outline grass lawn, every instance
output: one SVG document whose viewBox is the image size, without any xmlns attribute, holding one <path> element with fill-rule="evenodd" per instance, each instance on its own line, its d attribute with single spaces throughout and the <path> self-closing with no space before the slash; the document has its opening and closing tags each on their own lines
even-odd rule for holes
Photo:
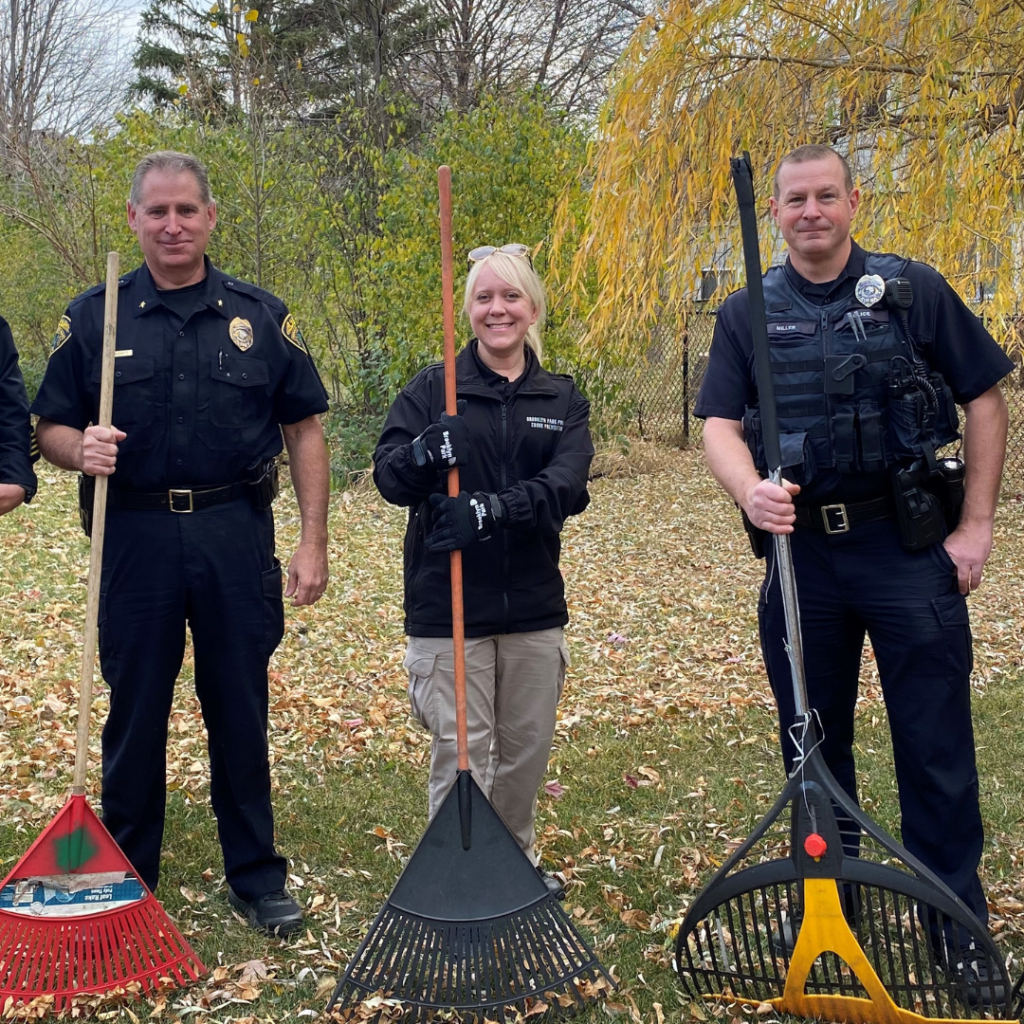
<svg viewBox="0 0 1024 1024">
<path fill-rule="evenodd" d="M 754 610 L 762 566 L 749 553 L 737 514 L 693 453 L 643 451 L 649 472 L 595 480 L 591 508 L 566 527 L 563 558 L 572 618 L 568 631 L 573 660 L 537 824 L 545 864 L 570 879 L 567 908 L 622 985 L 610 1004 L 583 1017 L 617 1015 L 645 1022 L 703 1019 L 707 1011 L 686 1000 L 670 968 L 667 932 L 735 840 L 743 838 L 784 783 L 772 704 L 761 666 Z M 404 691 L 400 537 L 405 515 L 364 488 L 331 496 L 331 588 L 317 607 L 288 610 L 286 635 L 271 664 L 271 745 L 279 849 L 290 858 L 290 890 L 308 909 L 306 934 L 287 944 L 252 933 L 229 910 L 209 798 L 205 739 L 187 656 L 172 714 L 168 760 L 169 804 L 159 896 L 213 974 L 190 988 L 171 990 L 157 1000 L 99 1009 L 106 1020 L 279 1021 L 320 1016 L 332 988 L 424 829 L 429 738 L 410 718 Z M 72 479 L 46 467 L 37 501 L 0 520 L 0 859 L 4 875 L 63 803 L 72 771 L 87 549 L 77 525 Z M 971 599 L 976 658 L 974 708 L 987 839 L 982 868 L 999 941 L 1008 953 L 1024 951 L 1024 842 L 1021 708 L 1024 704 L 1019 596 L 1024 584 L 1024 506 L 1017 495 L 1006 495 L 997 522 L 997 545 L 982 588 Z M 859 709 L 858 742 L 863 807 L 888 829 L 898 831 L 895 789 L 885 714 L 868 654 Z M 99 808 L 99 732 L 108 707 L 101 681 L 94 702 L 89 784 L 93 808 Z M 285 560 L 295 545 L 298 522 L 292 493 L 287 489 L 277 505 L 279 551 Z"/>
</svg>

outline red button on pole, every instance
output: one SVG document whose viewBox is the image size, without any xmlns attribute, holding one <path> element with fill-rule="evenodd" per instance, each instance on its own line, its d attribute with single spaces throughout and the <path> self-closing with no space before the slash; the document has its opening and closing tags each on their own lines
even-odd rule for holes
<svg viewBox="0 0 1024 1024">
<path fill-rule="evenodd" d="M 811 857 L 817 859 L 824 855 L 827 849 L 827 845 L 822 836 L 816 833 L 811 833 L 805 838 L 804 845 L 805 852 Z"/>
</svg>

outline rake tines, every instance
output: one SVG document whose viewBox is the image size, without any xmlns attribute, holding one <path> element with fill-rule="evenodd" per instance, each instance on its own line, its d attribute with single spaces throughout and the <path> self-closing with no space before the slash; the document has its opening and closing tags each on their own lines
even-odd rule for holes
<svg viewBox="0 0 1024 1024">
<path fill-rule="evenodd" d="M 563 1006 L 584 1004 L 584 992 L 607 985 L 603 970 L 594 955 L 550 896 L 519 913 L 470 923 L 443 925 L 407 914 L 386 903 L 360 948 L 335 994 L 334 1008 L 343 1015 L 376 992 L 404 1005 L 413 1020 L 420 1020 L 443 1008 L 502 1020 L 508 1009 L 526 1014 L 530 1002 L 554 1000 Z"/>
<path fill-rule="evenodd" d="M 72 918 L 56 921 L 0 911 L 0 1010 L 10 998 L 16 1003 L 25 1003 L 44 995 L 54 997 L 54 1010 L 59 1011 L 77 997 L 109 992 L 121 988 L 153 992 L 164 981 L 182 985 L 203 975 L 204 968 L 151 893 L 138 904 L 87 918 Z"/>
</svg>

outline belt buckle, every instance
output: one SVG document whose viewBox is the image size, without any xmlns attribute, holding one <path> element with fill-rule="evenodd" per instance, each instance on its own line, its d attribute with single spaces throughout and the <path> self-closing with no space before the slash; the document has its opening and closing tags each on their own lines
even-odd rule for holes
<svg viewBox="0 0 1024 1024">
<path fill-rule="evenodd" d="M 169 507 L 170 511 L 177 513 L 191 513 L 194 511 L 193 504 L 193 491 L 190 489 L 169 489 L 168 492 Z M 184 497 L 187 496 L 187 507 L 177 507 L 176 502 L 176 498 Z"/>
<path fill-rule="evenodd" d="M 844 503 L 838 503 L 820 507 L 825 533 L 832 535 L 849 533 L 850 525 L 847 510 Z M 838 518 L 838 523 L 834 529 L 831 523 L 829 514 L 835 512 Z"/>
</svg>

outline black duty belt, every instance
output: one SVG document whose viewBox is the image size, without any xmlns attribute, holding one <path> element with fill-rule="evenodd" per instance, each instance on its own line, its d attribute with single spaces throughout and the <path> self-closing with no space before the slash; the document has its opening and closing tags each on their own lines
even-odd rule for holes
<svg viewBox="0 0 1024 1024">
<path fill-rule="evenodd" d="M 215 505 L 239 499 L 246 496 L 250 485 L 245 482 L 238 482 L 229 485 L 191 489 L 185 488 L 174 488 L 158 492 L 133 492 L 111 488 L 108 492 L 108 501 L 112 507 L 124 509 L 143 510 L 163 510 L 178 513 L 189 513 Z"/>
<path fill-rule="evenodd" d="M 857 503 L 837 503 L 820 506 L 796 506 L 796 525 L 823 531 L 829 534 L 843 534 L 849 532 L 852 527 L 889 517 L 893 514 L 891 499 L 887 495 L 873 500 Z"/>
</svg>

